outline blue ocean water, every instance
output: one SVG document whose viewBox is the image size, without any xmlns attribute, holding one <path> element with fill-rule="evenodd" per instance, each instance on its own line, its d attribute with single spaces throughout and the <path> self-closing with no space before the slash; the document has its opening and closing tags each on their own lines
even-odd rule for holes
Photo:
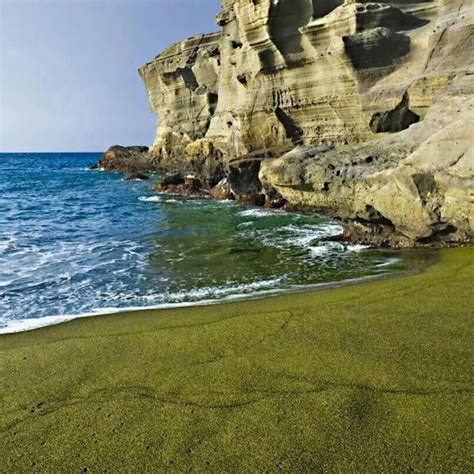
<svg viewBox="0 0 474 474">
<path fill-rule="evenodd" d="M 0 154 L 0 332 L 18 331 L 46 325 L 84 315 L 105 313 L 132 308 L 193 304 L 284 292 L 304 286 L 376 275 L 405 268 L 406 262 L 399 255 L 355 246 L 325 242 L 323 238 L 340 233 L 339 224 L 323 217 L 246 208 L 237 203 L 190 199 L 155 194 L 152 190 L 153 180 L 146 182 L 125 182 L 122 175 L 90 170 L 90 166 L 98 160 L 100 154 L 49 153 L 45 154 Z"/>
</svg>

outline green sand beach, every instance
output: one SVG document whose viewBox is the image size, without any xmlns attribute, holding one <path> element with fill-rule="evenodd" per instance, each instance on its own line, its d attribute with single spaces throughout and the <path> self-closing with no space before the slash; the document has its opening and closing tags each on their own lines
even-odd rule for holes
<svg viewBox="0 0 474 474">
<path fill-rule="evenodd" d="M 138 312 L 81 319 L 57 326 L 0 337 L 0 388 L 1 472 L 142 472 L 185 471 L 229 472 L 473 472 L 472 445 L 472 405 L 474 248 L 440 250 L 438 262 L 421 273 L 332 289 L 236 303 L 180 309 Z"/>
</svg>

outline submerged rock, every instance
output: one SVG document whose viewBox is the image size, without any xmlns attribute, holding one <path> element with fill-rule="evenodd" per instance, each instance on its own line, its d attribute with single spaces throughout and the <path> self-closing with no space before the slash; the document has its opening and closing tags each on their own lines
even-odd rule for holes
<svg viewBox="0 0 474 474">
<path fill-rule="evenodd" d="M 130 174 L 125 177 L 126 182 L 127 181 L 143 180 L 147 180 L 151 179 L 146 175 L 141 173 L 133 173 L 135 174 Z"/>
<path fill-rule="evenodd" d="M 189 176 L 183 177 L 180 173 L 169 175 L 155 185 L 155 191 L 179 195 L 187 197 L 208 197 L 209 193 L 207 189 L 205 189 L 200 179 L 199 179 L 194 176 Z"/>
<path fill-rule="evenodd" d="M 158 184 L 162 187 L 165 188 L 169 186 L 173 186 L 185 184 L 185 180 L 183 176 L 179 173 L 175 173 L 175 174 L 165 176 L 161 182 Z"/>
</svg>

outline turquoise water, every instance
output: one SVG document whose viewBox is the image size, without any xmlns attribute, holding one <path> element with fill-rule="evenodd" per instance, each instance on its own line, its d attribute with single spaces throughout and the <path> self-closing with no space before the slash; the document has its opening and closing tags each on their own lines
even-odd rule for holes
<svg viewBox="0 0 474 474">
<path fill-rule="evenodd" d="M 366 249 L 360 246 L 323 242 L 324 237 L 340 233 L 338 223 L 315 215 L 302 215 L 248 208 L 236 203 L 189 199 L 153 194 L 152 182 L 125 182 L 122 175 L 88 170 L 99 159 L 100 154 L 0 154 L 0 332 L 18 331 L 51 324 L 83 315 L 104 313 L 132 308 L 195 304 L 286 292 L 304 286 L 383 274 L 405 268 L 407 264 L 397 253 Z"/>
</svg>

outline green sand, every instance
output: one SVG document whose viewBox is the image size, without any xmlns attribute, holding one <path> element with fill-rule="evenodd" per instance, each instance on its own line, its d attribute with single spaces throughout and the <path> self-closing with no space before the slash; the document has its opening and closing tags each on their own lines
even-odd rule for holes
<svg viewBox="0 0 474 474">
<path fill-rule="evenodd" d="M 1 415 L 0 471 L 5 472 L 93 472 L 205 471 L 216 472 L 315 471 L 334 472 L 473 472 L 472 447 L 472 338 L 474 248 L 440 251 L 438 263 L 419 274 L 334 289 L 224 305 L 160 311 L 149 311 L 84 319 L 27 333 L 0 337 L 0 379 Z"/>
</svg>

